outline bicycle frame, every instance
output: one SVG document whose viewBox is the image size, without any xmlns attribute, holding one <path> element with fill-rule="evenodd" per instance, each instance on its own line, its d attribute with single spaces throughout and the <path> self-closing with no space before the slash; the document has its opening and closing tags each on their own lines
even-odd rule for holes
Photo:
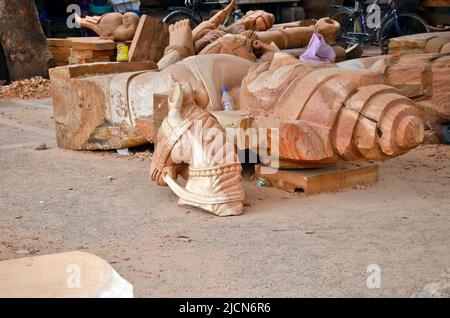
<svg viewBox="0 0 450 318">
<path fill-rule="evenodd" d="M 225 4 L 221 1 L 209 1 L 207 2 L 195 0 L 185 0 L 185 7 L 170 7 L 168 8 L 170 12 L 176 12 L 176 11 L 185 13 L 192 16 L 193 18 L 197 20 L 198 23 L 205 21 L 205 19 L 201 13 L 200 7 L 202 6 L 215 5 L 221 5 Z M 198 21 L 197 17 L 201 18 Z"/>
<path fill-rule="evenodd" d="M 366 10 L 368 6 L 364 6 L 360 0 L 356 0 L 354 8 L 351 8 L 339 5 L 334 5 L 331 7 L 338 9 L 349 9 L 353 12 L 350 17 L 349 24 L 354 24 L 357 19 L 361 27 L 361 30 L 354 30 L 360 32 L 349 32 L 343 35 L 342 34 L 342 38 L 350 42 L 354 42 L 357 37 L 365 37 L 364 43 L 370 42 L 375 39 L 378 40 L 379 38 L 379 32 L 383 23 L 389 19 L 392 15 L 394 17 L 395 25 L 397 30 L 400 31 L 400 27 L 398 21 L 398 9 L 395 0 L 381 13 L 380 21 L 380 25 L 375 28 L 371 29 L 367 26 Z M 373 4 L 378 4 L 380 0 L 376 0 Z"/>
</svg>

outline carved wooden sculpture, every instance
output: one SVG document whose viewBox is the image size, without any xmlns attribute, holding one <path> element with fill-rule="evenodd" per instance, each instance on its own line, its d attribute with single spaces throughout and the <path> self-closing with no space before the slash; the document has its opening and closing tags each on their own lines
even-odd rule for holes
<svg viewBox="0 0 450 318">
<path fill-rule="evenodd" d="M 315 30 L 319 32 L 323 35 L 327 42 L 331 44 L 335 43 L 337 33 L 340 27 L 338 22 L 327 18 L 322 19 L 318 21 L 314 20 L 306 20 L 293 24 L 283 25 L 279 25 L 265 32 L 255 32 L 252 30 L 242 29 L 246 24 L 242 24 L 238 34 L 227 34 L 227 30 L 214 26 L 219 22 L 224 20 L 226 10 L 222 10 L 209 21 L 205 21 L 191 32 L 189 20 L 180 21 L 170 26 L 170 44 L 165 51 L 165 55 L 158 63 L 158 68 L 161 70 L 189 56 L 197 54 L 229 54 L 244 58 L 255 62 L 257 58 L 255 53 L 258 52 L 262 55 L 267 52 L 268 46 L 263 44 L 273 44 L 279 49 L 286 49 L 299 48 L 307 46 Z M 251 12 L 246 19 L 252 21 L 251 25 L 255 24 L 257 19 L 272 20 L 265 18 L 264 11 Z M 340 60 L 345 59 L 345 55 L 338 49 Z"/>
<path fill-rule="evenodd" d="M 253 44 L 256 38 L 255 32 L 248 32 L 250 33 L 234 34 L 228 34 L 218 39 L 212 43 L 206 46 L 199 54 L 228 54 L 243 58 L 251 61 L 256 62 L 257 59 L 255 55 L 254 50 Z"/>
<path fill-rule="evenodd" d="M 90 16 L 83 18 L 76 16 L 76 21 L 82 26 L 90 29 L 98 34 L 102 38 L 117 41 L 128 41 L 133 39 L 139 22 L 139 18 L 137 14 L 132 12 L 128 12 L 124 14 L 118 13 L 109 13 L 102 16 L 101 17 L 97 16 L 92 17 Z"/>
<path fill-rule="evenodd" d="M 450 120 L 450 91 L 449 87 L 450 79 L 450 56 L 447 54 L 410 54 L 412 55 L 390 56 L 383 56 L 352 60 L 344 62 L 338 64 L 339 67 L 353 69 L 366 69 L 382 73 L 386 83 L 399 89 L 404 95 L 415 100 L 417 107 L 424 112 L 424 119 L 431 120 L 445 121 Z"/>
<path fill-rule="evenodd" d="M 176 82 L 168 98 L 169 114 L 163 122 L 158 134 L 157 144 L 150 171 L 151 179 L 161 185 L 168 185 L 179 197 L 179 205 L 193 206 L 210 212 L 219 216 L 226 216 L 239 215 L 243 213 L 243 207 L 244 193 L 241 180 L 241 166 L 233 145 L 228 143 L 223 129 L 212 115 L 195 104 L 195 100 L 193 92 L 189 85 L 182 86 Z M 176 182 L 179 175 L 188 180 L 184 188 Z"/>
<path fill-rule="evenodd" d="M 283 53 L 276 53 L 272 63 L 263 63 L 254 67 L 243 81 L 241 92 L 241 106 L 255 117 L 255 123 L 257 128 L 278 128 L 280 136 L 279 141 L 279 149 L 272 149 L 271 157 L 279 156 L 281 160 L 294 166 L 298 164 L 305 165 L 330 164 L 345 160 L 353 161 L 368 160 L 377 160 L 382 161 L 403 154 L 412 149 L 422 142 L 424 127 L 413 101 L 407 98 L 398 90 L 385 84 L 380 73 L 361 70 L 345 70 L 332 67 L 320 67 L 315 69 Z"/>
<path fill-rule="evenodd" d="M 196 105 L 211 111 L 223 110 L 220 100 L 222 87 L 229 88 L 236 109 L 248 109 L 260 127 L 282 127 L 288 133 L 281 148 L 283 157 L 287 160 L 305 162 L 310 165 L 317 161 L 323 163 L 332 163 L 338 160 L 351 160 L 363 151 L 361 158 L 377 158 L 378 140 L 383 135 L 381 152 L 387 151 L 387 156 L 378 156 L 382 159 L 392 157 L 413 147 L 421 137 L 420 133 L 422 126 L 413 115 L 401 123 L 394 121 L 392 130 L 385 121 L 382 130 L 378 130 L 382 122 L 393 116 L 400 119 L 406 112 L 396 116 L 386 111 L 398 103 L 402 105 L 414 105 L 411 101 L 390 86 L 385 89 L 384 73 L 367 70 L 343 70 L 333 67 L 315 69 L 281 53 L 276 53 L 277 57 L 273 61 L 256 66 L 250 61 L 230 55 L 201 55 L 190 57 L 174 64 L 161 71 L 145 71 L 145 68 L 134 69 L 127 64 L 88 65 L 53 69 L 51 74 L 58 142 L 59 146 L 72 149 L 114 149 L 142 144 L 145 139 L 153 143 L 161 120 L 168 114 L 158 101 L 161 95 L 168 95 L 175 82 L 192 86 Z M 358 92 L 368 88 L 375 89 L 381 88 L 380 95 L 383 102 L 372 105 L 377 99 L 364 100 L 357 106 L 348 103 L 361 96 Z M 378 132 L 371 143 L 365 139 L 349 140 L 361 135 L 356 134 L 356 127 Z M 385 144 L 389 135 L 396 135 L 402 150 L 390 145 L 395 151 L 391 154 Z M 340 114 L 353 115 L 354 122 L 363 122 L 357 127 L 336 125 L 345 119 Z M 436 80 L 432 87 L 444 94 L 446 85 L 442 80 Z M 347 140 L 347 148 L 341 145 L 336 149 L 338 140 L 334 141 L 341 133 L 346 135 L 338 141 Z M 381 121 L 371 112 L 374 108 L 381 109 Z M 436 64 L 435 72 L 446 69 L 445 64 Z M 117 74 L 101 75 L 97 73 L 114 73 L 113 67 L 121 67 Z M 399 125 L 404 127 L 406 143 L 402 139 Z M 401 102 L 385 100 L 386 96 L 398 98 Z M 444 57 L 432 63 L 448 61 L 449 57 Z M 415 108 L 408 106 L 406 114 Z M 367 119 L 368 114 L 375 117 L 371 120 Z M 360 136 L 374 136 L 369 133 Z M 353 157 L 347 153 L 357 153 Z M 442 99 L 433 93 L 434 98 Z"/>
<path fill-rule="evenodd" d="M 234 104 L 238 109 L 241 83 L 247 72 L 255 64 L 247 60 L 226 54 L 219 54 L 192 56 L 170 66 L 161 71 L 153 70 L 154 64 L 149 62 L 115 63 L 105 63 L 77 65 L 52 69 L 50 73 L 55 116 L 58 146 L 70 149 L 116 149 L 137 146 L 149 141 L 153 143 L 158 127 L 154 121 L 159 121 L 166 116 L 163 109 L 159 108 L 157 100 L 161 94 L 167 96 L 176 81 L 193 87 L 196 104 L 211 111 L 222 110 L 221 99 L 221 88 L 225 87 L 229 88 Z"/>
<path fill-rule="evenodd" d="M 266 31 L 272 28 L 274 24 L 275 20 L 274 15 L 265 11 L 261 10 L 257 10 L 255 11 L 248 11 L 245 16 L 235 22 L 229 27 L 225 30 L 230 33 L 238 34 L 249 30 L 254 31 Z"/>
<path fill-rule="evenodd" d="M 193 40 L 195 44 L 195 48 L 196 52 L 200 52 L 209 42 L 205 42 L 197 43 L 199 41 L 210 32 L 218 29 L 225 21 L 234 8 L 237 0 L 232 0 L 228 6 L 224 9 L 220 11 L 208 20 L 201 23 L 192 31 Z"/>
<path fill-rule="evenodd" d="M 292 27 L 289 26 L 285 27 L 276 27 L 270 30 L 263 32 L 257 32 L 258 39 L 269 44 L 273 42 L 281 49 L 286 49 L 299 48 L 307 46 L 316 28 L 318 29 L 318 32 L 322 34 L 328 44 L 335 44 L 338 30 L 339 32 L 340 26 L 338 22 L 328 18 L 324 18 L 317 21 L 313 20 L 309 20 L 304 25 Z"/>
<path fill-rule="evenodd" d="M 187 19 L 176 22 L 175 24 L 169 26 L 169 31 L 170 35 L 169 46 L 165 50 L 165 54 L 163 58 L 158 62 L 158 68 L 161 70 L 185 58 L 190 56 L 195 55 L 194 43 L 193 42 L 192 31 L 190 27 L 190 23 L 188 19 Z"/>
<path fill-rule="evenodd" d="M 389 54 L 409 54 L 432 53 L 446 53 L 450 52 L 450 32 L 437 32 L 433 33 L 428 33 L 412 35 L 405 36 L 391 39 L 389 45 Z"/>
</svg>

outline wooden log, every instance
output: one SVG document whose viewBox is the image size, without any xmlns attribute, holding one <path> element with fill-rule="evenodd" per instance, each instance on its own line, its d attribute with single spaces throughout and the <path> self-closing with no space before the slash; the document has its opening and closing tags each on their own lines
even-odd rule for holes
<svg viewBox="0 0 450 318">
<path fill-rule="evenodd" d="M 156 65 L 151 62 L 136 62 L 124 63 L 111 62 L 107 63 L 100 63 L 76 65 L 55 68 L 50 70 L 50 77 L 52 85 L 52 93 L 54 109 L 55 125 L 58 147 L 75 150 L 118 149 L 136 146 L 148 143 L 136 128 L 123 121 L 114 121 L 111 111 L 111 84 L 116 76 L 123 73 L 138 74 L 142 71 L 154 69 Z M 116 92 L 114 96 L 127 94 L 126 90 L 121 92 Z"/>
</svg>

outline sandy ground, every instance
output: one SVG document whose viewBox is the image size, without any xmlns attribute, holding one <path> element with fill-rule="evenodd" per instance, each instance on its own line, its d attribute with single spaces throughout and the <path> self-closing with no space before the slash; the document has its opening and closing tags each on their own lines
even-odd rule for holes
<svg viewBox="0 0 450 318">
<path fill-rule="evenodd" d="M 247 178 L 245 185 L 248 205 L 244 216 L 231 218 L 218 218 L 196 210 L 177 207 L 177 197 L 167 188 L 159 187 L 149 181 L 148 173 L 150 158 L 146 152 L 122 158 L 111 152 L 73 152 L 56 148 L 52 119 L 51 101 L 15 101 L 1 100 L 0 109 L 0 260 L 76 250 L 90 252 L 106 259 L 120 274 L 134 285 L 136 296 L 165 297 L 326 297 L 428 296 L 428 290 L 441 286 L 440 295 L 449 297 L 450 291 L 450 150 L 448 146 L 424 145 L 404 156 L 381 164 L 380 181 L 377 185 L 330 194 L 306 197 L 302 194 L 288 194 L 275 189 L 259 188 Z M 382 269 L 380 289 L 367 288 L 367 266 L 376 264 Z M 43 151 L 33 150 L 33 146 L 45 141 L 51 148 Z"/>
</svg>

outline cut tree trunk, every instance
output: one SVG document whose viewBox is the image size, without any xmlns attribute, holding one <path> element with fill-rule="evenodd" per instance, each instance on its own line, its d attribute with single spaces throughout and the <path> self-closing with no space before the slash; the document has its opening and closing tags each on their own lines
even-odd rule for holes
<svg viewBox="0 0 450 318">
<path fill-rule="evenodd" d="M 54 66 L 54 61 L 48 47 L 47 42 L 38 18 L 38 13 L 33 0 L 0 0 L 0 42 L 3 48 L 6 64 L 8 68 L 10 80 L 13 81 L 38 76 L 48 77 L 48 69 Z"/>
</svg>

